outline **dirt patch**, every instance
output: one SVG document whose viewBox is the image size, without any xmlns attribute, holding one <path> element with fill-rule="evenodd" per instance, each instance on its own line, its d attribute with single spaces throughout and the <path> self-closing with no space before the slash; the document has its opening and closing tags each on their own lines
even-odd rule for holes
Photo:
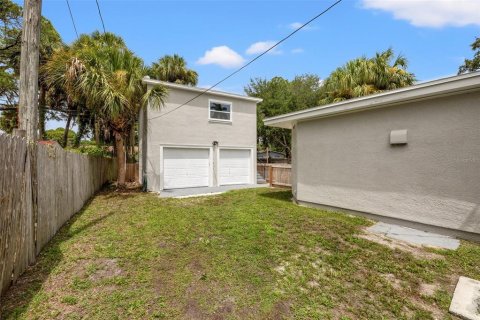
<svg viewBox="0 0 480 320">
<path fill-rule="evenodd" d="M 194 259 L 188 264 L 188 268 L 193 275 L 194 275 L 195 280 L 202 280 L 206 279 L 205 269 L 202 264 L 198 259 Z"/>
<path fill-rule="evenodd" d="M 393 274 L 382 274 L 381 276 L 391 284 L 394 289 L 398 290 L 402 290 L 402 281 L 399 279 Z"/>
<path fill-rule="evenodd" d="M 94 268 L 92 272 L 87 271 L 89 274 L 88 278 L 93 281 L 99 281 L 103 279 L 107 279 L 122 275 L 123 273 L 122 269 L 118 265 L 117 259 L 96 259 L 93 263 L 93 268 Z"/>
<path fill-rule="evenodd" d="M 311 288 L 316 288 L 320 286 L 318 282 L 314 280 L 309 281 L 307 282 L 307 286 Z"/>
<path fill-rule="evenodd" d="M 204 319 L 207 317 L 206 316 L 196 300 L 191 298 L 190 298 L 186 300 L 185 313 L 185 318 L 188 319 Z"/>
<path fill-rule="evenodd" d="M 438 319 L 445 319 L 445 313 L 441 310 L 434 304 L 427 302 L 425 302 L 421 299 L 409 299 L 411 303 L 420 309 L 426 310 L 431 313 L 433 319 L 437 320 Z M 452 318 L 455 319 L 457 318 Z"/>
<path fill-rule="evenodd" d="M 291 317 L 291 302 L 289 301 L 279 301 L 274 304 L 274 305 L 272 309 L 272 319 L 286 319 Z"/>
<path fill-rule="evenodd" d="M 234 298 L 227 298 L 218 306 L 213 316 L 213 319 L 218 320 L 225 319 L 227 318 L 234 312 L 235 308 L 235 302 Z"/>
<path fill-rule="evenodd" d="M 433 284 L 421 283 L 419 287 L 419 293 L 424 296 L 429 296 L 427 297 L 433 296 L 438 289 L 439 289 L 439 285 L 437 284 Z"/>
<path fill-rule="evenodd" d="M 426 250 L 421 246 L 414 245 L 404 241 L 390 238 L 382 234 L 372 233 L 365 230 L 365 234 L 358 235 L 358 237 L 381 244 L 388 247 L 393 250 L 398 249 L 410 253 L 417 258 L 422 259 L 434 260 L 435 259 L 444 259 L 443 256 Z"/>
</svg>

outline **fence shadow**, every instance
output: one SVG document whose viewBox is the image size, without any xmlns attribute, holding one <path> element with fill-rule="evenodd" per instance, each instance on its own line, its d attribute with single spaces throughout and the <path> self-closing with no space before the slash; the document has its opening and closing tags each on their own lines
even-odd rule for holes
<svg viewBox="0 0 480 320">
<path fill-rule="evenodd" d="M 23 313 L 26 311 L 35 298 L 38 292 L 40 291 L 52 272 L 56 267 L 64 258 L 61 248 L 62 243 L 100 223 L 115 212 L 110 212 L 102 216 L 89 221 L 83 225 L 74 227 L 76 221 L 83 215 L 90 205 L 94 197 L 87 201 L 83 208 L 64 224 L 52 239 L 42 250 L 37 258 L 36 263 L 28 267 L 26 271 L 17 279 L 16 283 L 11 286 L 0 299 L 0 319 L 14 319 L 21 318 Z"/>
</svg>

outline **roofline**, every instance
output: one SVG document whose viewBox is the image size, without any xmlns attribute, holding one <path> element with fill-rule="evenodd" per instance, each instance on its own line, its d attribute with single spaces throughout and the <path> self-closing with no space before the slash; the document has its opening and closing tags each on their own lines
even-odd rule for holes
<svg viewBox="0 0 480 320">
<path fill-rule="evenodd" d="M 259 103 L 264 99 L 237 94 L 220 91 L 213 90 L 209 90 L 206 92 L 207 88 L 202 88 L 184 85 L 168 82 L 152 79 L 144 77 L 142 81 L 146 84 L 157 85 L 161 85 L 171 89 L 176 89 L 194 92 L 199 93 L 208 93 L 223 97 L 239 99 L 243 100 L 250 101 L 257 103 Z"/>
<path fill-rule="evenodd" d="M 402 103 L 431 99 L 435 97 L 452 95 L 480 90 L 480 72 L 472 72 L 465 74 L 459 75 L 426 82 L 407 87 L 367 96 L 348 100 L 340 102 L 312 108 L 264 119 L 264 124 L 268 126 L 284 128 L 292 128 L 297 121 L 307 120 L 321 118 L 362 111 L 377 108 L 386 107 Z"/>
</svg>

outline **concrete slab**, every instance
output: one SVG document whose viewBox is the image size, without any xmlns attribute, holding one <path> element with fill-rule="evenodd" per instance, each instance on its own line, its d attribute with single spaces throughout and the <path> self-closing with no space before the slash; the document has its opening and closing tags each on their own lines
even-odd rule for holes
<svg viewBox="0 0 480 320">
<path fill-rule="evenodd" d="M 176 189 L 164 190 L 160 192 L 160 198 L 184 198 L 200 196 L 208 196 L 220 194 L 232 190 L 266 187 L 270 186 L 267 184 L 251 184 L 247 185 L 235 185 L 212 187 L 206 187 L 188 188 Z"/>
<path fill-rule="evenodd" d="M 390 238 L 405 241 L 417 245 L 434 247 L 455 250 L 459 247 L 460 241 L 451 237 L 443 235 L 423 231 L 387 223 L 379 222 L 374 225 L 366 229 L 370 232 L 382 234 Z"/>
<path fill-rule="evenodd" d="M 480 281 L 465 277 L 461 276 L 459 280 L 455 289 L 453 298 L 449 309 L 450 313 L 451 313 L 463 319 L 470 320 L 480 320 Z"/>
</svg>

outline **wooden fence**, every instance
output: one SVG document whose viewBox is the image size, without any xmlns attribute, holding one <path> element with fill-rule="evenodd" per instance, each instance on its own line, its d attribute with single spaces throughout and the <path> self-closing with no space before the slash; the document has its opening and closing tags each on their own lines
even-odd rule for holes
<svg viewBox="0 0 480 320">
<path fill-rule="evenodd" d="M 291 187 L 291 164 L 269 164 L 257 163 L 257 173 L 266 181 L 272 186 Z"/>
<path fill-rule="evenodd" d="M 42 248 L 52 238 L 62 225 L 78 212 L 94 193 L 101 188 L 104 183 L 115 178 L 116 171 L 114 159 L 87 156 L 66 151 L 56 145 L 48 145 L 28 144 L 23 138 L 0 134 L 0 294 L 6 290 L 23 272 L 27 266 L 35 262 L 36 257 Z"/>
<path fill-rule="evenodd" d="M 137 163 L 127 163 L 126 166 L 126 181 L 129 182 L 139 182 L 139 164 Z"/>
</svg>

